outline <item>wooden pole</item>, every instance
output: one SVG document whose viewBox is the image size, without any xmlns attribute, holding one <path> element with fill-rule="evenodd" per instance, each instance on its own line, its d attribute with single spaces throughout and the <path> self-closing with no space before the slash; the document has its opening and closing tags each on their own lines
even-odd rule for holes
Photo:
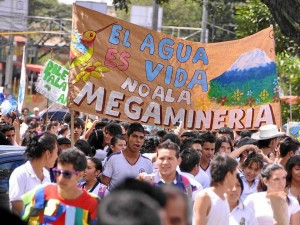
<svg viewBox="0 0 300 225">
<path fill-rule="evenodd" d="M 71 146 L 73 147 L 75 143 L 74 142 L 74 110 L 72 109 L 70 109 L 71 119 L 71 123 L 70 121 L 71 125 L 70 129 L 71 137 Z"/>
</svg>

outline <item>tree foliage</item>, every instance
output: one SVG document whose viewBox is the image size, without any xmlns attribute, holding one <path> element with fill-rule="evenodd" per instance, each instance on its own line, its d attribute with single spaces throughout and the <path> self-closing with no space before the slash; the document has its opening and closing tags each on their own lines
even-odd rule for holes
<svg viewBox="0 0 300 225">
<path fill-rule="evenodd" d="M 40 16 L 44 17 L 61 18 L 71 18 L 72 16 L 72 6 L 70 5 L 61 4 L 56 0 L 29 0 L 29 16 Z"/>
</svg>

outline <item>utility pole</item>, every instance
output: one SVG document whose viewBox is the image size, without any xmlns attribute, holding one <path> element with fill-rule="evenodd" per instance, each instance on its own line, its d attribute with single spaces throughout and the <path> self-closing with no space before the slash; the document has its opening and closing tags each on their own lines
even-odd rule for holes
<svg viewBox="0 0 300 225">
<path fill-rule="evenodd" d="M 8 49 L 6 57 L 7 57 L 6 60 L 5 78 L 5 82 L 4 89 L 7 94 L 12 94 L 12 86 L 13 68 L 13 60 L 14 48 L 13 44 L 14 39 L 13 35 L 9 35 L 8 40 Z"/>
<path fill-rule="evenodd" d="M 289 98 L 290 97 L 289 101 L 290 111 L 290 120 L 292 123 L 292 118 L 293 120 L 292 115 L 292 88 L 291 79 L 290 77 L 289 84 L 289 96 L 290 94 Z"/>
<path fill-rule="evenodd" d="M 156 31 L 157 31 L 158 27 L 158 14 L 159 6 L 156 1 L 157 0 L 153 0 L 153 8 L 152 23 L 152 29 Z"/>
<path fill-rule="evenodd" d="M 206 34 L 207 22 L 208 14 L 207 12 L 208 0 L 203 0 L 203 8 L 202 17 L 202 21 L 201 30 L 202 28 L 201 37 L 201 41 L 199 42 L 203 43 L 206 43 Z"/>
</svg>

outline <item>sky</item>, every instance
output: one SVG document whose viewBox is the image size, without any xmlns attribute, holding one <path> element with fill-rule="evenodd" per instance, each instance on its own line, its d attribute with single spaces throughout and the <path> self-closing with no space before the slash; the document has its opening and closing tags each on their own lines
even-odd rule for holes
<svg viewBox="0 0 300 225">
<path fill-rule="evenodd" d="M 79 0 L 82 1 L 97 2 L 108 2 L 108 4 L 111 4 L 112 1 L 110 0 Z M 75 0 L 58 0 L 58 2 L 66 4 L 71 4 L 77 1 Z"/>
</svg>

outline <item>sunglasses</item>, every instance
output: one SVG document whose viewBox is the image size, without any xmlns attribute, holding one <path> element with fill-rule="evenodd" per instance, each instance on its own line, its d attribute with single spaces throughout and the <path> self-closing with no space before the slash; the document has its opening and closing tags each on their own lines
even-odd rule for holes
<svg viewBox="0 0 300 225">
<path fill-rule="evenodd" d="M 80 171 L 75 171 L 71 172 L 73 171 L 64 170 L 60 170 L 56 168 L 54 168 L 53 170 L 52 168 L 53 174 L 57 177 L 59 177 L 62 173 L 63 175 L 63 177 L 67 179 L 69 179 L 73 176 L 72 175 L 76 174 L 76 175 L 80 173 Z"/>
</svg>

